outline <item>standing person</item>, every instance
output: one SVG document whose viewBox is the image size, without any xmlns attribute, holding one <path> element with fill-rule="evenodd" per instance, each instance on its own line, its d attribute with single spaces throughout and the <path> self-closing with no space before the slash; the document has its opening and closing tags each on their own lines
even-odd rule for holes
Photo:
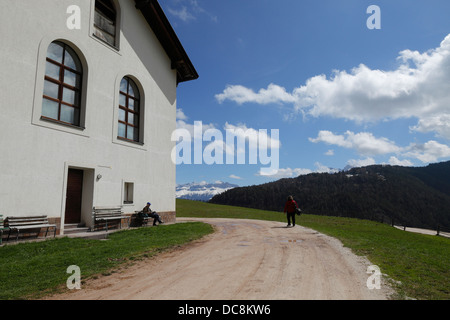
<svg viewBox="0 0 450 320">
<path fill-rule="evenodd" d="M 145 217 L 145 215 L 154 219 L 153 226 L 157 225 L 156 224 L 156 222 L 159 222 L 159 224 L 162 224 L 163 222 L 160 217 L 156 212 L 151 210 L 150 207 L 151 203 L 149 201 L 145 207 L 144 207 L 142 211 L 144 215 Z"/>
<path fill-rule="evenodd" d="M 292 220 L 293 226 L 295 226 L 295 219 L 296 209 L 298 208 L 298 204 L 296 202 L 293 198 L 293 196 L 289 196 L 285 204 L 284 211 L 287 215 L 288 224 L 287 227 L 290 227 L 291 225 L 291 218 Z"/>
</svg>

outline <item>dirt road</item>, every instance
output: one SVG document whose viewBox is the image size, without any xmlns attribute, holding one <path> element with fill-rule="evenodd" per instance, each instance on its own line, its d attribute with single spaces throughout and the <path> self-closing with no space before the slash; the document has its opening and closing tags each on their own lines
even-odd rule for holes
<svg viewBox="0 0 450 320">
<path fill-rule="evenodd" d="M 391 290 L 383 283 L 381 290 L 369 290 L 366 283 L 370 275 L 366 273 L 369 262 L 353 254 L 338 241 L 312 230 L 300 226 L 286 228 L 286 223 L 248 220 L 212 219 L 182 219 L 178 218 L 178 222 L 197 220 L 212 224 L 216 228 L 216 232 L 201 240 L 180 249 L 164 253 L 153 259 L 140 262 L 119 272 L 84 283 L 81 289 L 52 297 L 52 299 L 90 299 L 139 300 L 143 299 L 172 300 L 236 300 L 343 299 L 347 300 L 386 299 Z"/>
</svg>

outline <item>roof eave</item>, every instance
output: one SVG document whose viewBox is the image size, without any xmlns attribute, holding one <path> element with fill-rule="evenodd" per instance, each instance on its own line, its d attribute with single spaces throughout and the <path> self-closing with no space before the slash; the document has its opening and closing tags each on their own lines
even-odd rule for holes
<svg viewBox="0 0 450 320">
<path fill-rule="evenodd" d="M 177 70 L 177 83 L 189 81 L 197 79 L 199 76 L 196 70 L 188 56 L 175 32 L 163 11 L 157 0 L 135 0 L 136 8 L 140 10 L 153 31 L 160 42 L 171 61 L 171 68 Z"/>
</svg>

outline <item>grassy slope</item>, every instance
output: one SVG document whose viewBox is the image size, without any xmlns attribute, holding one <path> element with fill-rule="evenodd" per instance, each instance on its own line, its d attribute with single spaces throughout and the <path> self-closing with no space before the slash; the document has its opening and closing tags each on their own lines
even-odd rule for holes
<svg viewBox="0 0 450 320">
<path fill-rule="evenodd" d="M 393 279 L 402 283 L 397 287 L 400 297 L 405 296 L 420 299 L 439 299 L 450 300 L 450 239 L 441 237 L 422 235 L 402 231 L 383 224 L 365 220 L 309 215 L 303 215 L 298 219 L 298 223 L 303 226 L 308 227 L 337 238 L 346 246 L 352 249 L 356 254 L 365 256 L 373 263 L 379 266 L 381 271 Z M 182 200 L 177 200 L 177 216 L 182 217 L 213 217 L 254 219 L 286 222 L 285 216 L 281 213 L 244 208 L 218 205 Z"/>
</svg>

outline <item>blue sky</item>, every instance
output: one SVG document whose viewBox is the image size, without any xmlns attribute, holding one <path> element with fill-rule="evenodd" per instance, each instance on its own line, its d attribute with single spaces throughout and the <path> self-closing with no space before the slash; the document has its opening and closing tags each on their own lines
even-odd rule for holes
<svg viewBox="0 0 450 320">
<path fill-rule="evenodd" d="M 400 0 L 280 0 L 276 1 L 258 0 L 160 0 L 161 5 L 200 75 L 198 80 L 180 84 L 178 88 L 178 128 L 191 130 L 195 121 L 201 121 L 204 129 L 213 128 L 225 133 L 225 128 L 266 129 L 270 139 L 272 129 L 279 130 L 279 146 L 271 150 L 279 155 L 279 171 L 269 176 L 261 174 L 262 163 L 252 164 L 181 164 L 177 166 L 177 183 L 226 181 L 243 186 L 259 184 L 312 172 L 329 172 L 346 167 L 376 164 L 423 166 L 431 163 L 450 160 L 450 35 L 450 2 L 446 0 L 412 1 Z M 379 6 L 381 29 L 368 29 L 367 22 L 373 15 L 366 11 L 370 5 Z M 209 143 L 203 142 L 202 149 Z"/>
</svg>

